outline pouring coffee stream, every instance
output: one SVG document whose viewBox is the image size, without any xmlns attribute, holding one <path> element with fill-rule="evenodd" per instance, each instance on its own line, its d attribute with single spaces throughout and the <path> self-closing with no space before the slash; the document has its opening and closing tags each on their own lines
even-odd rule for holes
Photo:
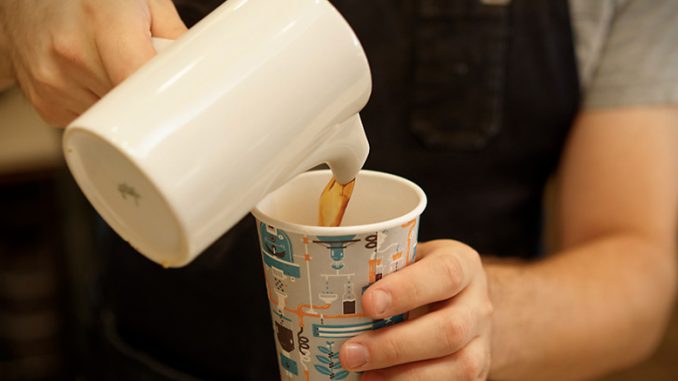
<svg viewBox="0 0 678 381">
<path fill-rule="evenodd" d="M 340 226 L 347 207 L 354 189 L 355 183 L 355 179 L 345 184 L 339 183 L 333 175 L 320 196 L 319 205 L 319 210 L 318 225 L 328 227 L 336 227 Z"/>
</svg>

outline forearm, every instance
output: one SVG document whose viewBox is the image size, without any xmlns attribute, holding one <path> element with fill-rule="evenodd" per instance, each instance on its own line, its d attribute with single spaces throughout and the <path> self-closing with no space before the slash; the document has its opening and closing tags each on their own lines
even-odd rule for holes
<svg viewBox="0 0 678 381">
<path fill-rule="evenodd" d="M 4 23 L 0 23 L 0 92 L 14 84 L 14 76 L 9 54 L 8 45 Z M 6 10 L 3 8 L 9 5 L 7 0 L 0 0 L 0 19 L 1 21 L 6 14 Z"/>
<path fill-rule="evenodd" d="M 14 75 L 13 77 L 11 66 L 9 62 L 5 57 L 0 56 L 0 92 L 10 87 L 15 84 Z"/>
<path fill-rule="evenodd" d="M 660 245 L 652 240 L 629 234 L 605 236 L 535 263 L 510 263 L 488 260 L 485 265 L 490 285 L 490 295 L 495 308 L 494 321 L 491 380 L 578 380 L 589 379 L 609 371 L 633 364 L 650 354 L 662 336 L 671 308 L 676 289 L 675 243 Z"/>
</svg>

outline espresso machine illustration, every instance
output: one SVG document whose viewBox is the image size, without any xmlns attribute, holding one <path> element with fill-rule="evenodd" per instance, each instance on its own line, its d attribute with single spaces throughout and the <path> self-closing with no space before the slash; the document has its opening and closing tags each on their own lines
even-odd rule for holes
<svg viewBox="0 0 678 381">
<path fill-rule="evenodd" d="M 375 321 L 365 320 L 360 300 L 368 286 L 361 279 L 369 279 L 369 284 L 373 284 L 381 278 L 406 266 L 414 257 L 411 236 L 406 245 L 401 245 L 397 235 L 391 236 L 384 231 L 377 231 L 373 233 L 331 236 L 321 235 L 303 235 L 261 222 L 259 228 L 262 255 L 279 360 L 283 380 L 310 379 L 310 375 L 319 375 L 338 380 L 348 377 L 349 371 L 345 370 L 338 361 L 339 342 L 367 331 L 383 328 L 404 320 L 407 315 L 402 314 Z M 413 223 L 402 227 L 409 231 Z"/>
</svg>

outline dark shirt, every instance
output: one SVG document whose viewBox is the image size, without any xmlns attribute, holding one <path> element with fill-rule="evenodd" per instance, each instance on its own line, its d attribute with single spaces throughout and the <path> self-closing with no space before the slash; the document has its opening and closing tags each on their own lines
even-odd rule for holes
<svg viewBox="0 0 678 381">
<path fill-rule="evenodd" d="M 482 253 L 530 258 L 540 252 L 541 204 L 544 184 L 556 167 L 565 138 L 579 104 L 578 79 L 566 0 L 514 0 L 507 6 L 484 5 L 477 0 L 338 0 L 332 1 L 354 27 L 365 48 L 372 68 L 374 85 L 372 99 L 361 114 L 372 149 L 366 167 L 398 174 L 419 183 L 429 196 L 429 206 L 421 220 L 420 239 L 453 238 L 470 244 Z M 112 379 L 135 379 L 138 373 L 150 380 L 183 379 L 169 367 L 202 379 L 275 380 L 278 372 L 255 228 L 250 217 L 219 240 L 186 269 L 164 270 L 144 258 L 115 236 L 103 244 L 107 249 L 105 273 L 104 336 L 113 363 L 107 374 Z M 199 2 L 177 2 L 186 19 L 198 20 L 202 13 Z M 138 357 L 142 354 L 165 366 L 153 371 Z M 234 283 L 242 284 L 238 293 L 230 292 Z M 241 332 L 259 332 L 247 336 Z M 234 306 L 248 306 L 240 311 Z"/>
</svg>

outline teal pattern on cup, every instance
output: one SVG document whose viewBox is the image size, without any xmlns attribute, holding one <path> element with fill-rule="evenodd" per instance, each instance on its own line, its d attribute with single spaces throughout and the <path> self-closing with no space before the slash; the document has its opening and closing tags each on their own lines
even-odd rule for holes
<svg viewBox="0 0 678 381">
<path fill-rule="evenodd" d="M 416 257 L 418 219 L 427 201 L 422 190 L 407 180 L 377 172 L 363 171 L 358 177 L 354 194 L 346 212 L 345 223 L 340 227 L 314 227 L 318 197 L 330 175 L 329 171 L 316 171 L 301 175 L 268 197 L 252 212 L 256 217 L 266 284 L 280 369 L 281 380 L 308 381 L 333 380 L 358 380 L 358 374 L 345 369 L 339 360 L 339 350 L 345 341 L 366 331 L 383 328 L 403 321 L 408 317 L 404 314 L 374 321 L 364 315 L 360 299 L 368 287 L 383 277 L 413 263 Z M 370 213 L 370 207 L 381 208 L 381 212 Z M 392 191 L 399 197 L 390 197 L 387 193 Z M 394 209 L 384 214 L 384 208 Z M 303 192 L 307 197 L 297 197 Z"/>
</svg>

